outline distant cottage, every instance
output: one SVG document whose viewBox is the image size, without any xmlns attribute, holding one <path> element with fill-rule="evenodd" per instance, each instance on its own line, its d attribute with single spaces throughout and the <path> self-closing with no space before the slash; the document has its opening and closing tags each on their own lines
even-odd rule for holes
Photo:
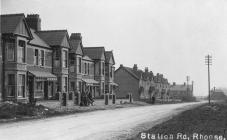
<svg viewBox="0 0 227 140">
<path fill-rule="evenodd" d="M 175 82 L 170 86 L 169 95 L 170 99 L 175 99 L 183 101 L 188 101 L 192 100 L 193 94 L 193 81 L 192 84 L 185 84 L 187 83 L 181 84 L 176 84 Z"/>
<path fill-rule="evenodd" d="M 164 75 L 158 74 L 154 77 L 153 72 L 148 70 L 148 68 L 145 68 L 145 71 L 139 70 L 136 64 L 132 68 L 121 65 L 120 66 L 115 72 L 115 81 L 119 86 L 117 90 L 117 97 L 120 98 L 124 98 L 128 96 L 128 94 L 132 94 L 133 100 L 147 99 L 153 97 L 153 96 L 157 98 L 158 99 L 166 99 L 167 97 L 167 93 L 169 85 L 167 79 L 166 79 L 162 76 Z"/>
</svg>

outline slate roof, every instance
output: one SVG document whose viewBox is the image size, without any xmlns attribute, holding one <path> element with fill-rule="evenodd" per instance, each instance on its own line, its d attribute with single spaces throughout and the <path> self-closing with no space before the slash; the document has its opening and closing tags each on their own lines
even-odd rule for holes
<svg viewBox="0 0 227 140">
<path fill-rule="evenodd" d="M 136 72 L 132 70 L 134 69 L 127 67 L 123 66 L 122 68 L 123 68 L 128 72 L 134 77 L 139 80 L 141 76 L 142 72 L 140 71 L 141 72 Z"/>
<path fill-rule="evenodd" d="M 191 85 L 186 86 L 188 85 L 177 85 L 173 86 L 173 84 L 170 88 L 170 91 L 187 91 L 187 88 L 188 86 L 191 91 L 193 88 L 193 86 Z"/>
<path fill-rule="evenodd" d="M 105 51 L 104 47 L 84 47 L 83 49 L 84 55 L 86 55 L 90 57 L 92 59 L 98 59 L 98 60 L 102 59 L 102 54 L 106 52 Z"/>
<path fill-rule="evenodd" d="M 134 77 L 139 80 L 141 78 L 144 80 L 153 80 L 153 77 L 151 73 L 149 72 L 150 73 L 146 73 L 139 69 L 136 71 L 137 70 L 133 70 L 133 68 L 123 66 L 122 68 L 124 69 Z"/>
<path fill-rule="evenodd" d="M 0 24 L 1 28 L 0 32 L 3 33 L 15 33 L 17 27 L 22 20 L 25 21 L 25 15 L 22 13 L 18 13 L 20 14 L 11 14 L 1 15 L 0 20 Z M 24 22 L 26 27 L 28 31 L 28 33 L 30 36 L 31 39 L 32 37 L 32 35 L 26 22 Z"/>
<path fill-rule="evenodd" d="M 48 44 L 37 35 L 34 29 L 30 29 L 33 36 L 33 39 L 28 43 L 35 45 L 48 48 L 51 48 Z"/>
<path fill-rule="evenodd" d="M 63 40 L 66 35 L 68 39 L 68 35 L 67 30 L 47 30 L 45 31 L 38 31 L 35 33 L 47 43 L 51 46 L 59 46 L 61 45 Z"/>
<path fill-rule="evenodd" d="M 105 58 L 106 62 L 109 62 L 111 57 L 113 58 L 113 61 L 115 65 L 115 61 L 113 56 L 113 52 L 111 51 L 105 51 Z"/>
</svg>

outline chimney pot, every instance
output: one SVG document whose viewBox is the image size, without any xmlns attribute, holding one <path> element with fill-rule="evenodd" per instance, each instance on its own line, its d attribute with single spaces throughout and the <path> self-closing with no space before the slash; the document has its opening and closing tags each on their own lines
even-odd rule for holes
<svg viewBox="0 0 227 140">
<path fill-rule="evenodd" d="M 40 31 L 41 29 L 41 20 L 38 14 L 28 14 L 26 18 L 25 18 L 28 25 L 28 26 L 36 31 Z"/>
<path fill-rule="evenodd" d="M 82 40 L 82 38 L 81 33 L 72 33 L 70 37 L 71 40 Z"/>
<path fill-rule="evenodd" d="M 149 70 L 148 67 L 145 67 L 145 71 L 147 74 Z"/>
<path fill-rule="evenodd" d="M 137 64 L 134 64 L 133 69 L 135 71 L 139 70 L 138 69 Z"/>
</svg>

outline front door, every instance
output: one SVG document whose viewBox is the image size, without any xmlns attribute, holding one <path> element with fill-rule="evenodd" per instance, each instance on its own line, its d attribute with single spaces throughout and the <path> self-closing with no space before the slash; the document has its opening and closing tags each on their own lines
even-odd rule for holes
<svg viewBox="0 0 227 140">
<path fill-rule="evenodd" d="M 44 99 L 48 99 L 48 81 L 44 81 Z"/>
<path fill-rule="evenodd" d="M 49 93 L 48 92 L 49 97 L 53 97 L 53 82 L 51 80 L 49 83 L 49 87 L 48 91 Z"/>
<path fill-rule="evenodd" d="M 35 101 L 34 100 L 34 77 L 32 76 L 28 76 L 28 85 L 27 83 L 28 92 L 29 96 L 28 94 L 29 98 L 29 102 Z"/>
</svg>

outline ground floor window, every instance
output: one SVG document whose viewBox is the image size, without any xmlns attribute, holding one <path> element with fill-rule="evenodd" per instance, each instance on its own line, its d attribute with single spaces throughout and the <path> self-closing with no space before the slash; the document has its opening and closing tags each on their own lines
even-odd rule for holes
<svg viewBox="0 0 227 140">
<path fill-rule="evenodd" d="M 106 83 L 105 88 L 106 93 L 107 93 L 111 92 L 109 90 L 109 85 L 107 84 Z"/>
<path fill-rule="evenodd" d="M 37 81 L 36 84 L 36 91 L 43 91 L 43 81 Z"/>
<path fill-rule="evenodd" d="M 70 85 L 71 90 L 74 91 L 75 89 L 75 82 L 71 82 Z"/>
<path fill-rule="evenodd" d="M 18 79 L 18 97 L 25 97 L 25 75 L 21 74 L 19 74 Z"/>
<path fill-rule="evenodd" d="M 8 96 L 15 96 L 15 74 L 8 74 L 8 78 L 7 76 L 8 80 L 8 89 L 7 87 L 8 92 Z"/>
<path fill-rule="evenodd" d="M 69 78 L 65 77 L 63 79 L 63 87 L 65 92 L 67 92 L 68 84 L 68 79 Z"/>
<path fill-rule="evenodd" d="M 102 93 L 105 93 L 105 85 L 103 81 L 102 84 Z"/>
<path fill-rule="evenodd" d="M 80 94 L 82 91 L 82 82 L 80 80 L 78 83 Z"/>
</svg>

